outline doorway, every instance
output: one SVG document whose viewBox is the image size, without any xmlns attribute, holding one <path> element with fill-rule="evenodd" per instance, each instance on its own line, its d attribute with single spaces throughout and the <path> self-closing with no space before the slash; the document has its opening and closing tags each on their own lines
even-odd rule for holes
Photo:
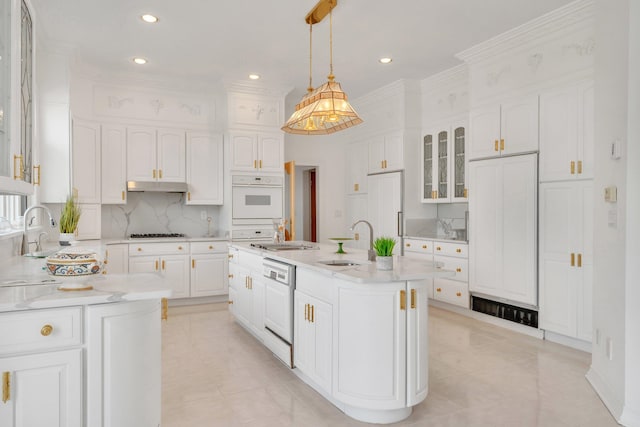
<svg viewBox="0 0 640 427">
<path fill-rule="evenodd" d="M 318 203 L 318 166 L 305 166 L 295 165 L 294 161 L 285 163 L 286 180 L 285 178 L 285 193 L 288 197 L 285 203 L 285 217 L 287 221 L 288 240 L 301 240 L 313 242 L 317 242 L 318 236 L 318 223 L 317 219 Z"/>
</svg>

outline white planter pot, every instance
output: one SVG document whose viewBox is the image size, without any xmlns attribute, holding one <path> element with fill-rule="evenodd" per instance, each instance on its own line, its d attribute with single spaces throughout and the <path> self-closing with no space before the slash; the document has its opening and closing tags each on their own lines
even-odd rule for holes
<svg viewBox="0 0 640 427">
<path fill-rule="evenodd" d="M 376 259 L 376 268 L 379 270 L 392 270 L 393 268 L 393 256 L 377 256 Z"/>
<path fill-rule="evenodd" d="M 72 240 L 74 240 L 74 233 L 60 233 L 59 238 L 59 244 L 62 246 L 70 246 Z"/>
</svg>

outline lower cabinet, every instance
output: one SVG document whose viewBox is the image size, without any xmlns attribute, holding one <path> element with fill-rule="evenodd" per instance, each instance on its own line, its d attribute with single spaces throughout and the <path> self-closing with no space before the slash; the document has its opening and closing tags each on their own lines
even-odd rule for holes
<svg viewBox="0 0 640 427">
<path fill-rule="evenodd" d="M 103 274 L 124 274 L 128 273 L 129 244 L 111 244 L 106 247 L 103 265 Z"/>
<path fill-rule="evenodd" d="M 241 266 L 236 263 L 229 263 L 229 302 L 231 306 L 232 313 L 242 324 L 253 332 L 258 337 L 262 339 L 264 327 L 264 297 L 265 287 L 258 274 L 248 268 Z"/>
<path fill-rule="evenodd" d="M 228 256 L 226 243 L 214 242 L 192 242 L 190 245 L 191 257 L 190 292 L 190 297 L 198 297 L 227 294 L 228 292 Z"/>
<path fill-rule="evenodd" d="M 3 402 L 0 402 L 0 424 L 4 427 L 77 427 L 83 426 L 82 348 L 63 351 L 53 351 L 23 356 L 4 358 L 0 356 L 0 370 L 3 382 Z"/>
<path fill-rule="evenodd" d="M 333 320 L 332 306 L 318 299 L 299 291 L 295 291 L 294 350 L 294 356 L 295 366 L 328 393 L 331 393 L 332 377 L 332 348 Z"/>
<path fill-rule="evenodd" d="M 168 279 L 172 289 L 172 298 L 182 298 L 189 297 L 190 275 L 188 248 L 188 243 L 181 242 L 179 243 L 143 243 L 130 245 L 129 250 L 129 273 L 149 273 L 158 272 Z"/>
</svg>

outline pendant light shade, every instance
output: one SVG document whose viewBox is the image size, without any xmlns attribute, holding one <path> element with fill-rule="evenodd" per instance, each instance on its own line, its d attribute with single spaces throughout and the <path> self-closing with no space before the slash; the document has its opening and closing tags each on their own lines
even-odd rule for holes
<svg viewBox="0 0 640 427">
<path fill-rule="evenodd" d="M 285 132 L 294 134 L 315 135 L 330 134 L 354 126 L 363 122 L 348 101 L 347 95 L 343 92 L 339 83 L 334 81 L 332 53 L 332 18 L 331 11 L 336 4 L 338 0 L 321 0 L 307 16 L 306 20 L 310 25 L 310 42 L 311 40 L 311 26 L 321 20 L 328 12 L 330 16 L 330 72 L 327 82 L 314 90 L 311 84 L 311 41 L 310 45 L 310 72 L 308 92 L 296 106 L 294 112 L 282 128 Z"/>
</svg>

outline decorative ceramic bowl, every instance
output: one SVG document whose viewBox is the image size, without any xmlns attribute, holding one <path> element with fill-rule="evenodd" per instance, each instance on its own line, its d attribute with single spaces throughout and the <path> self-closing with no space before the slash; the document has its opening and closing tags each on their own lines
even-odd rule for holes
<svg viewBox="0 0 640 427">
<path fill-rule="evenodd" d="M 99 273 L 101 269 L 101 264 L 98 260 L 95 252 L 66 252 L 62 251 L 46 258 L 46 267 L 48 274 L 56 276 L 81 276 L 95 274 Z"/>
</svg>

